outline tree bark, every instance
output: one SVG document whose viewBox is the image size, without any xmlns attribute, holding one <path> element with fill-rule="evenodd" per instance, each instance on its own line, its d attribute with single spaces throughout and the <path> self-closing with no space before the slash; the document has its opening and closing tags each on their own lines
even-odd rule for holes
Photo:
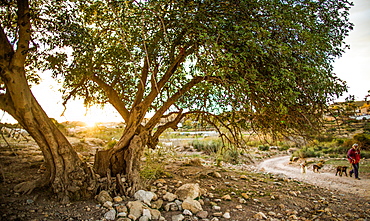
<svg viewBox="0 0 370 221">
<path fill-rule="evenodd" d="M 0 95 L 0 108 L 4 110 L 14 117 L 33 138 L 39 146 L 43 154 L 47 169 L 45 173 L 39 179 L 19 184 L 15 187 L 15 191 L 19 192 L 28 193 L 32 192 L 36 187 L 50 186 L 57 196 L 62 201 L 77 200 L 82 198 L 91 197 L 95 189 L 95 177 L 90 168 L 78 158 L 78 155 L 66 138 L 47 115 L 34 97 L 27 82 L 25 70 L 25 62 L 28 49 L 28 43 L 30 39 L 30 28 L 28 2 L 24 0 L 18 1 L 19 10 L 18 11 L 19 38 L 17 50 L 13 50 L 12 46 L 6 37 L 4 30 L 0 26 L 0 77 L 2 82 L 5 86 L 5 90 Z"/>
<path fill-rule="evenodd" d="M 125 180 L 125 186 L 121 185 L 119 188 L 121 193 L 123 189 L 123 194 L 128 196 L 132 196 L 136 191 L 140 189 L 142 185 L 140 175 L 140 171 L 141 159 L 143 152 L 148 140 L 148 132 L 144 131 L 144 132 L 134 135 L 130 140 L 128 145 L 121 147 L 119 146 L 128 142 L 121 141 L 117 143 L 115 148 L 109 150 L 99 151 L 96 155 L 94 165 L 94 169 L 96 173 L 103 177 L 106 176 L 107 172 L 110 171 L 110 175 L 118 178 L 123 177 Z M 127 139 L 123 135 L 121 139 Z"/>
<path fill-rule="evenodd" d="M 40 179 L 19 184 L 14 189 L 19 192 L 29 193 L 37 187 L 50 186 L 54 192 L 61 201 L 77 200 L 85 198 L 90 198 L 94 192 L 96 184 L 94 174 L 87 164 L 82 162 L 79 158 L 76 152 L 63 134 L 59 130 L 41 107 L 30 90 L 23 71 L 17 68 L 9 69 L 5 71 L 10 81 L 6 81 L 7 91 L 5 102 L 3 105 L 7 105 L 7 110 L 29 133 L 37 143 L 41 149 L 46 163 L 47 171 Z"/>
</svg>

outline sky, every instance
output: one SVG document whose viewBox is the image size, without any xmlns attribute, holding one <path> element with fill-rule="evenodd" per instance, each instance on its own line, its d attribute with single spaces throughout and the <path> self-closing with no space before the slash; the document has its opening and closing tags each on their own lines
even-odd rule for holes
<svg viewBox="0 0 370 221">
<path fill-rule="evenodd" d="M 335 61 L 334 66 L 334 73 L 336 73 L 339 78 L 347 82 L 349 92 L 337 100 L 342 102 L 349 95 L 354 95 L 356 100 L 363 100 L 370 88 L 370 16 L 370 0 L 354 0 L 354 6 L 350 10 L 350 22 L 354 23 L 354 29 L 350 32 L 348 37 L 345 39 L 346 43 L 350 45 L 350 49 L 347 49 L 343 56 Z"/>
<path fill-rule="evenodd" d="M 341 79 L 347 82 L 348 87 L 348 92 L 336 101 L 343 101 L 350 95 L 354 95 L 356 100 L 363 100 L 370 88 L 370 30 L 369 26 L 370 22 L 370 0 L 354 0 L 354 5 L 350 11 L 350 22 L 354 23 L 354 29 L 350 32 L 348 37 L 344 40 L 350 45 L 350 49 L 347 49 L 343 56 L 335 61 L 334 66 L 334 73 Z M 41 74 L 42 82 L 38 85 L 31 88 L 34 95 L 49 116 L 56 119 L 60 122 L 69 121 L 82 121 L 92 125 L 97 122 L 121 122 L 122 120 L 115 109 L 108 104 L 103 110 L 98 107 L 94 107 L 86 110 L 81 100 L 68 101 L 67 108 L 63 116 L 62 115 L 64 108 L 62 105 L 61 95 L 58 91 L 61 85 L 57 85 L 48 73 Z M 11 117 L 0 112 L 0 122 L 17 123 Z"/>
</svg>

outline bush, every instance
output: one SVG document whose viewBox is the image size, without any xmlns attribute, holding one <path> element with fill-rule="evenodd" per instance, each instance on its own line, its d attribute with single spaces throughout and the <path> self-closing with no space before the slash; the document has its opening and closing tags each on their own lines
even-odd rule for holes
<svg viewBox="0 0 370 221">
<path fill-rule="evenodd" d="M 258 148 L 260 151 L 268 151 L 269 150 L 269 146 L 267 145 L 259 145 Z"/>
<path fill-rule="evenodd" d="M 316 157 L 320 157 L 321 155 L 321 153 L 317 151 L 315 151 L 314 147 L 303 147 L 303 148 L 293 153 L 293 157 L 294 156 L 301 158 Z"/>
<path fill-rule="evenodd" d="M 362 151 L 361 152 L 361 157 L 366 159 L 370 159 L 370 151 L 364 151 L 366 150 Z"/>
<path fill-rule="evenodd" d="M 239 163 L 239 158 L 240 154 L 238 150 L 234 149 L 228 149 L 223 155 L 223 159 L 225 162 L 229 162 L 230 163 L 235 164 Z"/>
<path fill-rule="evenodd" d="M 284 146 L 279 146 L 279 151 L 285 151 L 289 149 L 290 147 L 286 145 L 282 145 Z"/>
<path fill-rule="evenodd" d="M 221 139 L 216 139 L 212 138 L 214 139 L 195 140 L 194 140 L 189 144 L 191 145 L 196 149 L 199 151 L 201 151 L 207 154 L 214 154 L 221 150 L 221 149 L 223 145 Z"/>
<path fill-rule="evenodd" d="M 353 139 L 361 145 L 361 149 L 365 150 L 369 150 L 370 148 L 370 134 L 361 133 L 363 134 L 358 134 L 354 135 Z"/>
<path fill-rule="evenodd" d="M 117 142 L 117 140 L 113 139 L 111 140 L 106 144 L 106 148 L 104 149 L 110 149 L 114 147 L 114 146 Z"/>
</svg>

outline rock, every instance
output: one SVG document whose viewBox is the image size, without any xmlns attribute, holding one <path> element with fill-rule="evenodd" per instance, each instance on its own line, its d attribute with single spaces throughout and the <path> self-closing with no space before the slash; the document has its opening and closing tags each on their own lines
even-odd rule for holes
<svg viewBox="0 0 370 221">
<path fill-rule="evenodd" d="M 239 198 L 239 203 L 244 204 L 248 203 L 247 202 L 245 199 Z"/>
<path fill-rule="evenodd" d="M 118 213 L 127 213 L 128 211 L 127 207 L 123 205 L 118 205 L 114 208 L 116 209 Z"/>
<path fill-rule="evenodd" d="M 206 219 L 207 218 L 209 213 L 206 211 L 198 211 L 200 212 L 196 213 L 196 216 L 202 219 Z"/>
<path fill-rule="evenodd" d="M 201 188 L 200 190 L 199 184 L 188 183 L 190 184 L 185 184 L 178 188 L 175 192 L 175 193 L 178 197 L 180 200 L 184 200 L 188 198 L 194 199 L 198 197 L 200 197 L 201 193 Z"/>
<path fill-rule="evenodd" d="M 183 210 L 183 212 L 184 215 L 192 216 L 193 215 L 191 211 L 187 209 Z"/>
<path fill-rule="evenodd" d="M 174 202 L 173 202 L 166 204 L 164 207 L 165 211 L 178 211 L 179 209 L 178 205 Z"/>
<path fill-rule="evenodd" d="M 247 193 L 243 193 L 241 194 L 244 199 L 249 199 L 250 197 Z"/>
<path fill-rule="evenodd" d="M 103 207 L 110 209 L 113 209 L 113 203 L 110 201 L 106 201 L 105 203 L 104 201 Z"/>
<path fill-rule="evenodd" d="M 117 214 L 117 217 L 127 217 L 127 213 L 125 212 L 121 212 Z"/>
<path fill-rule="evenodd" d="M 211 175 L 216 178 L 222 178 L 222 176 L 219 172 L 215 171 L 214 172 L 213 171 Z"/>
<path fill-rule="evenodd" d="M 175 200 L 176 198 L 177 200 L 177 195 L 167 192 L 162 198 L 164 198 L 162 199 L 170 202 L 171 202 Z"/>
<path fill-rule="evenodd" d="M 150 206 L 151 205 L 150 203 L 152 199 L 156 197 L 156 194 L 152 192 L 143 190 L 141 190 L 137 191 L 134 195 L 135 199 L 138 200 L 139 200 Z"/>
<path fill-rule="evenodd" d="M 159 220 L 161 216 L 161 212 L 159 210 L 155 209 L 149 209 L 151 214 L 152 219 L 155 220 Z"/>
<path fill-rule="evenodd" d="M 217 211 L 220 211 L 221 209 L 221 207 L 217 205 L 212 206 L 213 209 Z"/>
<path fill-rule="evenodd" d="M 284 204 L 280 204 L 278 205 L 280 209 L 285 209 L 285 205 Z"/>
<path fill-rule="evenodd" d="M 260 212 L 259 212 L 253 216 L 253 218 L 258 219 L 267 219 L 267 217 L 264 213 Z"/>
<path fill-rule="evenodd" d="M 172 216 L 172 221 L 180 221 L 184 220 L 185 217 L 181 214 L 176 215 Z"/>
<path fill-rule="evenodd" d="M 229 212 L 225 212 L 223 215 L 224 218 L 226 219 L 230 219 L 231 217 L 230 213 Z"/>
<path fill-rule="evenodd" d="M 117 196 L 113 198 L 113 201 L 116 203 L 122 202 L 123 200 L 123 198 L 119 196 Z"/>
<path fill-rule="evenodd" d="M 175 200 L 176 205 L 178 206 L 178 210 L 182 210 L 182 202 L 179 200 Z"/>
<path fill-rule="evenodd" d="M 135 216 L 136 215 L 130 214 L 129 213 L 128 218 L 131 220 L 136 220 L 139 218 Z"/>
<path fill-rule="evenodd" d="M 140 217 L 139 220 L 140 221 L 149 221 L 150 220 L 149 217 L 148 217 L 145 215 L 144 215 Z"/>
<path fill-rule="evenodd" d="M 225 196 L 221 197 L 221 199 L 227 201 L 231 201 L 231 196 L 229 195 L 223 195 Z"/>
<path fill-rule="evenodd" d="M 111 201 L 112 203 L 113 199 L 112 198 L 107 191 L 104 190 L 102 191 L 96 196 L 96 200 L 100 203 L 103 204 L 107 201 Z"/>
<path fill-rule="evenodd" d="M 222 212 L 216 212 L 212 214 L 214 215 L 212 216 L 217 217 L 221 217 L 223 215 Z"/>
<path fill-rule="evenodd" d="M 190 198 L 188 198 L 183 201 L 182 206 L 183 209 L 187 209 L 191 211 L 191 212 L 195 214 L 196 213 L 203 210 L 201 204 L 197 201 Z"/>
<path fill-rule="evenodd" d="M 247 180 L 249 178 L 245 175 L 242 175 L 241 174 L 240 179 Z"/>
<path fill-rule="evenodd" d="M 130 219 L 130 215 L 131 215 L 135 217 L 136 217 L 136 219 L 142 215 L 143 209 L 143 204 L 139 201 L 131 201 L 127 203 L 127 206 L 129 210 L 129 216 L 128 216 Z"/>
<path fill-rule="evenodd" d="M 111 210 L 104 214 L 104 218 L 108 220 L 115 220 L 116 216 L 116 211 L 113 209 L 111 209 Z"/>
<path fill-rule="evenodd" d="M 151 208 L 154 209 L 160 209 L 161 208 L 163 204 L 163 200 L 161 199 L 159 199 L 151 203 Z"/>
<path fill-rule="evenodd" d="M 152 219 L 150 210 L 148 209 L 143 209 L 143 213 L 142 216 L 144 216 L 148 217 L 149 221 L 150 220 Z"/>
<path fill-rule="evenodd" d="M 129 218 L 119 218 L 115 221 L 131 221 L 131 219 Z"/>
</svg>

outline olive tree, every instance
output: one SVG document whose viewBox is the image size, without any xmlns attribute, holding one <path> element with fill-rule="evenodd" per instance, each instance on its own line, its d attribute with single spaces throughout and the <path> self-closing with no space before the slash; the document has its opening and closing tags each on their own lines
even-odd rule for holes
<svg viewBox="0 0 370 221">
<path fill-rule="evenodd" d="M 348 18 L 349 2 L 344 0 L 304 1 L 297 0 L 207 1 L 202 0 L 190 1 L 105 1 L 90 0 L 82 2 L 65 1 L 57 5 L 43 6 L 47 12 L 38 25 L 42 30 L 35 36 L 44 46 L 37 51 L 38 68 L 53 70 L 53 75 L 62 79 L 64 86 L 64 97 L 66 101 L 76 97 L 84 97 L 86 105 L 111 103 L 116 109 L 125 123 L 121 138 L 112 149 L 97 153 L 94 170 L 101 175 L 125 176 L 128 188 L 122 191 L 131 195 L 139 186 L 140 158 L 145 147 L 155 148 L 161 134 L 168 128 L 176 129 L 179 122 L 190 115 L 197 115 L 217 126 L 227 127 L 229 134 L 221 134 L 230 142 L 241 144 L 240 129 L 247 126 L 258 132 L 284 135 L 295 134 L 306 135 L 318 129 L 328 101 L 342 94 L 346 87 L 333 73 L 332 61 L 343 53 L 345 48 L 344 38 L 353 27 Z M 154 114 L 149 120 L 144 120 L 147 113 Z"/>
<path fill-rule="evenodd" d="M 20 0 L 15 3 L 11 1 L 2 2 L 0 13 L 0 17 L 5 19 L 1 19 L 0 34 L 0 108 L 8 113 L 16 119 L 23 128 L 27 130 L 37 143 L 43 154 L 47 169 L 45 173 L 38 179 L 16 185 L 15 190 L 19 192 L 29 193 L 37 187 L 50 186 L 54 191 L 59 199 L 63 201 L 68 201 L 74 199 L 90 198 L 95 188 L 95 176 L 91 169 L 79 159 L 77 154 L 66 138 L 47 115 L 31 92 L 29 82 L 38 81 L 33 72 L 27 72 L 28 57 L 29 53 L 32 49 L 30 46 L 32 41 L 31 16 L 35 11 L 30 11 L 28 0 Z"/>
</svg>

